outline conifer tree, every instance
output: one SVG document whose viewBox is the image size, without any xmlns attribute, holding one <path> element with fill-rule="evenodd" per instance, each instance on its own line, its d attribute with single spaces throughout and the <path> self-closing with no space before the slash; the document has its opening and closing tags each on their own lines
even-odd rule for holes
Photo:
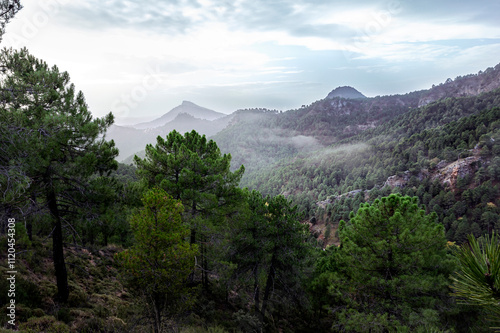
<svg viewBox="0 0 500 333">
<path fill-rule="evenodd" d="M 194 130 L 183 135 L 174 130 L 167 135 L 165 140 L 161 136 L 157 136 L 157 144 L 154 146 L 150 144 L 146 146 L 146 157 L 142 159 L 135 156 L 134 160 L 138 167 L 139 174 L 146 179 L 150 186 L 159 186 L 164 189 L 176 199 L 182 201 L 187 212 L 193 217 L 199 214 L 206 215 L 214 210 L 231 204 L 234 197 L 240 195 L 236 189 L 244 171 L 243 165 L 234 172 L 230 172 L 231 155 L 222 153 L 213 140 L 207 141 L 205 135 L 202 136 Z"/>
<path fill-rule="evenodd" d="M 182 222 L 181 215 L 184 209 L 181 203 L 173 198 L 163 190 L 157 188 L 147 192 L 144 196 L 143 201 L 144 207 L 132 216 L 130 222 L 135 240 L 134 245 L 116 256 L 118 262 L 122 270 L 122 274 L 128 286 L 136 293 L 143 297 L 151 308 L 150 315 L 154 323 L 154 332 L 162 332 L 162 320 L 165 315 L 165 310 L 170 314 L 176 313 L 187 306 L 190 301 L 190 290 L 186 285 L 187 278 L 193 268 L 198 247 L 189 243 L 186 239 L 189 234 L 189 227 Z"/>
<path fill-rule="evenodd" d="M 5 26 L 15 15 L 22 7 L 20 0 L 0 0 L 0 42 L 5 31 Z"/>
<path fill-rule="evenodd" d="M 332 252 L 336 259 L 338 268 L 331 280 L 329 291 L 344 308 L 337 312 L 339 321 L 346 330 L 365 331 L 369 328 L 375 331 L 395 330 L 399 327 L 413 328 L 425 325 L 429 327 L 439 327 L 439 312 L 445 306 L 448 293 L 449 275 L 455 266 L 447 254 L 446 243 L 443 226 L 437 223 L 435 214 L 426 215 L 417 205 L 418 199 L 393 194 L 369 204 L 362 204 L 356 215 L 351 212 L 351 219 L 348 223 L 341 221 L 339 235 L 341 244 L 339 251 Z"/>
<path fill-rule="evenodd" d="M 113 143 L 105 140 L 104 133 L 114 120 L 111 113 L 101 119 L 93 119 L 81 92 L 76 92 L 67 72 L 60 72 L 56 66 L 51 68 L 44 62 L 34 57 L 25 49 L 18 51 L 4 49 L 0 55 L 0 63 L 4 69 L 0 83 L 1 102 L 0 109 L 0 118 L 3 122 L 0 138 L 5 154 L 1 159 L 1 176 L 2 193 L 9 193 L 9 202 L 3 201 L 5 207 L 21 206 L 25 202 L 29 200 L 46 211 L 52 221 L 53 256 L 59 299 L 66 302 L 69 293 L 63 247 L 63 224 L 84 217 L 92 202 L 92 194 L 99 190 L 103 182 L 102 177 L 118 166 L 114 158 L 119 154 Z M 23 180 L 22 186 L 8 188 L 11 174 Z"/>
<path fill-rule="evenodd" d="M 264 197 L 256 191 L 246 193 L 247 204 L 247 215 L 240 218 L 234 232 L 231 243 L 232 253 L 232 261 L 237 265 L 235 276 L 241 281 L 250 281 L 250 294 L 253 302 L 254 312 L 263 320 L 278 298 L 298 307 L 303 303 L 302 287 L 304 272 L 310 248 L 307 242 L 309 232 L 306 225 L 300 223 L 300 215 L 296 206 L 282 196 L 270 197 Z"/>
<path fill-rule="evenodd" d="M 164 140 L 161 136 L 157 136 L 157 145 L 146 145 L 146 157 L 142 159 L 136 156 L 134 160 L 138 167 L 138 174 L 144 178 L 150 187 L 158 186 L 163 189 L 175 199 L 181 200 L 185 208 L 184 217 L 191 227 L 191 244 L 200 243 L 202 281 L 204 288 L 208 288 L 208 250 L 213 241 L 207 238 L 222 238 L 225 232 L 222 226 L 226 216 L 232 213 L 241 200 L 241 190 L 237 187 L 244 171 L 244 166 L 233 172 L 230 171 L 231 154 L 222 154 L 216 143 L 212 140 L 208 140 L 195 131 L 188 132 L 183 135 L 174 130 L 167 135 Z"/>
</svg>

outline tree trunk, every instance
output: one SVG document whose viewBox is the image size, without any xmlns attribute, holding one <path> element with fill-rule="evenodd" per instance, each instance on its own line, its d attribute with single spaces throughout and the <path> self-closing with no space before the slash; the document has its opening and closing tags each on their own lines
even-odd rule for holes
<svg viewBox="0 0 500 333">
<path fill-rule="evenodd" d="M 153 299 L 154 299 L 154 313 L 155 317 L 154 326 L 154 332 L 156 333 L 160 333 L 161 331 L 161 311 L 160 300 L 158 296 L 159 295 L 155 295 Z"/>
<path fill-rule="evenodd" d="M 153 324 L 153 328 L 155 333 L 159 333 L 163 331 L 163 325 L 162 325 L 165 314 L 164 312 L 166 305 L 167 300 L 165 296 L 160 292 L 152 292 L 151 296 L 150 294 L 150 299 L 152 300 L 153 314 L 153 320 L 154 320 Z"/>
<path fill-rule="evenodd" d="M 30 241 L 33 241 L 32 236 L 32 222 L 31 218 L 28 218 L 26 221 L 26 226 L 28 237 Z M 36 210 L 36 206 L 37 198 L 35 192 L 32 192 L 31 197 L 31 208 L 34 210 Z"/>
<path fill-rule="evenodd" d="M 272 286 L 274 284 L 275 272 L 275 255 L 273 254 L 270 265 L 264 294 L 261 311 L 262 320 L 264 320 L 266 311 L 267 309 L 268 301 L 270 297 Z"/>
<path fill-rule="evenodd" d="M 203 290 L 207 293 L 209 288 L 208 277 L 208 265 L 206 257 L 206 247 L 205 240 L 206 240 L 203 236 L 202 241 L 200 248 L 201 246 L 201 251 L 202 271 L 202 282 Z"/>
<path fill-rule="evenodd" d="M 4 219 L 2 219 L 1 224 L 1 228 L 0 233 L 1 235 L 5 235 L 7 233 L 8 219 L 13 217 L 12 214 L 12 209 L 11 205 L 7 204 L 5 204 L 3 208 L 4 212 L 5 212 Z"/>
<path fill-rule="evenodd" d="M 26 223 L 27 234 L 30 241 L 33 241 L 32 230 L 32 224 L 31 219 L 28 219 Z"/>
<path fill-rule="evenodd" d="M 57 298 L 63 302 L 67 301 L 69 294 L 67 275 L 64 256 L 62 228 L 61 221 L 54 191 L 54 190 L 50 185 L 47 194 L 47 199 L 48 207 L 55 223 L 55 227 L 53 233 L 53 258 L 56 277 L 58 292 Z"/>
<path fill-rule="evenodd" d="M 260 300 L 260 289 L 258 281 L 258 273 L 259 265 L 257 264 L 254 269 L 253 271 L 254 275 L 254 308 L 257 314 L 259 312 Z"/>
</svg>

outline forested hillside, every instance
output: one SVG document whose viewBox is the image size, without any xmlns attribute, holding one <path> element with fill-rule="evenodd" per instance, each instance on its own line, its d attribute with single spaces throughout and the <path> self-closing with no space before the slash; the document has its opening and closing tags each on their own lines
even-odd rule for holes
<svg viewBox="0 0 500 333">
<path fill-rule="evenodd" d="M 250 165 L 241 184 L 271 195 L 284 195 L 294 201 L 306 215 L 307 219 L 319 225 L 311 226 L 318 237 L 328 239 L 325 244 L 337 241 L 334 233 L 341 218 L 348 218 L 350 211 L 356 211 L 360 203 L 372 200 L 383 193 L 387 194 L 393 191 L 419 196 L 429 212 L 436 211 L 445 224 L 449 239 L 463 241 L 467 233 L 472 232 L 476 235 L 492 230 L 492 223 L 497 220 L 498 180 L 495 171 L 498 167 L 498 108 L 500 104 L 500 89 L 496 89 L 478 94 L 471 93 L 488 90 L 484 87 L 498 87 L 499 66 L 477 75 L 461 77 L 430 89 L 401 96 L 391 96 L 354 100 L 339 98 L 321 100 L 303 108 L 280 113 L 274 112 L 253 111 L 253 117 L 244 117 L 214 137 L 223 150 L 231 153 L 236 164 Z M 440 95 L 442 91 L 450 91 L 451 97 L 427 104 L 430 97 Z M 451 182 L 443 175 L 447 168 L 455 168 L 458 173 Z M 468 202 L 463 196 L 470 197 L 471 193 L 483 198 L 483 205 L 478 200 Z M 480 81 L 482 89 L 472 89 L 472 85 Z"/>
</svg>

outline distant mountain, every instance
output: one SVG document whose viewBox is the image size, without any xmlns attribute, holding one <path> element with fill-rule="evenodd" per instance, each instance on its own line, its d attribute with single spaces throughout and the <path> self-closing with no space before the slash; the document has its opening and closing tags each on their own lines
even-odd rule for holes
<svg viewBox="0 0 500 333">
<path fill-rule="evenodd" d="M 114 140 L 116 146 L 119 150 L 119 155 L 117 158 L 118 162 L 129 156 L 141 150 L 143 150 L 148 143 L 152 143 L 154 141 L 158 134 L 153 131 L 143 130 L 127 127 L 115 125 L 111 125 L 108 129 L 106 133 L 106 138 Z"/>
<path fill-rule="evenodd" d="M 132 161 L 129 157 L 144 150 L 145 146 L 150 143 L 154 144 L 158 135 L 164 137 L 174 129 L 183 134 L 195 130 L 199 133 L 208 136 L 214 135 L 224 129 L 230 122 L 233 117 L 232 115 L 223 115 L 225 116 L 214 120 L 209 120 L 197 118 L 190 114 L 186 113 L 179 113 L 173 120 L 161 126 L 150 128 L 142 129 L 113 125 L 107 130 L 107 138 L 115 141 L 116 146 L 119 150 L 118 160 Z"/>
<path fill-rule="evenodd" d="M 170 132 L 174 129 L 181 133 L 189 132 L 190 131 L 195 130 L 199 133 L 208 136 L 214 135 L 223 129 L 228 125 L 231 116 L 227 116 L 213 120 L 210 120 L 197 118 L 190 114 L 186 113 L 180 113 L 174 120 L 168 123 L 163 126 L 155 129 L 159 130 L 160 134 L 164 136 Z"/>
<path fill-rule="evenodd" d="M 169 122 L 173 121 L 179 114 L 187 114 L 199 119 L 207 120 L 211 121 L 226 116 L 225 114 L 208 109 L 197 105 L 191 102 L 187 101 L 183 101 L 182 104 L 174 108 L 159 118 L 152 120 L 152 121 L 140 123 L 132 126 L 137 129 L 141 129 L 154 128 L 158 127 L 163 126 Z"/>
<path fill-rule="evenodd" d="M 450 80 L 426 90 L 415 91 L 402 95 L 396 95 L 361 98 L 362 94 L 352 87 L 340 87 L 333 90 L 327 97 L 300 108 L 283 112 L 266 112 L 266 110 L 253 110 L 242 113 L 235 112 L 232 120 L 225 129 L 212 137 L 224 153 L 231 153 L 234 168 L 238 168 L 242 163 L 247 168 L 242 180 L 242 185 L 258 189 L 268 194 L 272 193 L 264 189 L 268 182 L 265 176 L 260 178 L 261 183 L 257 183 L 256 176 L 266 170 L 274 170 L 278 160 L 284 161 L 282 167 L 296 162 L 298 157 L 314 152 L 322 146 L 328 151 L 330 145 L 348 141 L 355 141 L 357 136 L 367 133 L 361 141 L 368 141 L 380 133 L 391 133 L 390 128 L 416 133 L 423 128 L 444 125 L 449 122 L 474 113 L 487 107 L 500 106 L 500 101 L 496 101 L 497 92 L 486 99 L 470 99 L 472 105 L 462 106 L 461 99 L 491 92 L 500 88 L 500 65 L 484 71 Z M 456 109 L 445 109 L 443 105 L 448 98 L 458 99 Z M 415 127 L 407 128 L 397 122 L 406 114 L 413 117 L 411 121 L 404 122 Z M 305 146 L 295 145 L 299 140 L 311 143 Z M 290 193 L 295 193 L 290 185 L 283 184 L 278 187 L 289 187 Z M 424 105 L 428 106 L 420 113 L 415 111 Z M 479 108 L 474 105 L 476 101 L 485 105 Z M 349 96 L 358 98 L 345 98 Z"/>
<path fill-rule="evenodd" d="M 362 99 L 367 98 L 367 97 L 354 88 L 349 86 L 341 86 L 343 87 L 338 87 L 332 91 L 328 94 L 327 99 L 339 98 L 354 99 Z"/>
</svg>

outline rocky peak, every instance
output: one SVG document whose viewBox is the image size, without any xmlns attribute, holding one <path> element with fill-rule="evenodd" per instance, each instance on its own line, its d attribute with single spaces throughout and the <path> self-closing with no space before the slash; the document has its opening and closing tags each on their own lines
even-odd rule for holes
<svg viewBox="0 0 500 333">
<path fill-rule="evenodd" d="M 367 97 L 354 88 L 349 86 L 341 86 L 343 87 L 338 87 L 331 91 L 326 98 L 329 99 L 337 98 L 356 99 L 363 99 Z"/>
</svg>

